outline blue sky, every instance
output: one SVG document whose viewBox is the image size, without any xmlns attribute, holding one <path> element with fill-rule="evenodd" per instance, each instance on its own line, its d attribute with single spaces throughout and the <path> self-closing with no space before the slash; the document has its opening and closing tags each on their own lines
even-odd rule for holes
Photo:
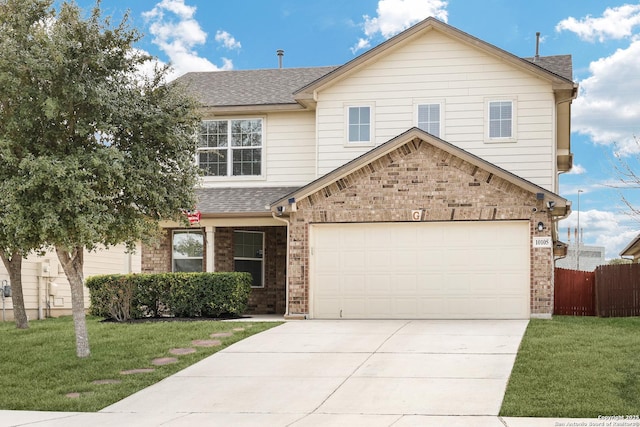
<svg viewBox="0 0 640 427">
<path fill-rule="evenodd" d="M 640 215 L 631 215 L 632 211 L 623 201 L 622 195 L 635 207 L 640 208 L 639 190 L 620 183 L 620 175 L 616 169 L 616 155 L 640 173 L 640 166 L 634 161 L 640 150 L 633 138 L 640 135 L 640 2 L 608 0 L 447 0 L 234 0 L 102 0 L 102 10 L 117 22 L 128 9 L 131 23 L 145 35 L 138 47 L 173 65 L 175 77 L 189 71 L 270 68 L 277 67 L 276 49 L 284 49 L 284 67 L 340 65 L 428 16 L 434 16 L 466 32 L 519 56 L 533 56 L 535 52 L 535 32 L 542 32 L 540 55 L 569 54 L 573 56 L 574 78 L 580 85 L 580 95 L 573 105 L 572 134 L 574 170 L 560 177 L 560 195 L 573 201 L 574 213 L 560 224 L 560 237 L 567 242 L 567 228 L 577 226 L 578 194 L 580 189 L 580 223 L 585 244 L 605 246 L 607 258 L 615 258 L 623 247 L 640 232 Z M 75 0 L 81 7 L 89 9 L 94 5 L 94 0 Z"/>
</svg>

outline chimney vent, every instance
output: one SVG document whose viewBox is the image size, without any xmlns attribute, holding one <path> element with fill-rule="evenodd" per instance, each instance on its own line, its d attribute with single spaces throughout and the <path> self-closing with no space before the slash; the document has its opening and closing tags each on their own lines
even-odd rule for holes
<svg viewBox="0 0 640 427">
<path fill-rule="evenodd" d="M 280 69 L 283 68 L 283 62 L 284 50 L 280 49 L 278 49 L 276 53 L 277 53 L 278 59 L 278 65 Z"/>
<path fill-rule="evenodd" d="M 535 57 L 534 61 L 539 59 L 539 53 L 540 35 L 541 34 L 540 32 L 536 32 L 536 46 Z"/>
</svg>

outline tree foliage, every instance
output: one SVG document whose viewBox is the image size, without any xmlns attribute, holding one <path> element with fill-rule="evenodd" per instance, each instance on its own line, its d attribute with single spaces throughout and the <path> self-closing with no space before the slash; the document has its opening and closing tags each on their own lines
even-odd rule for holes
<svg viewBox="0 0 640 427">
<path fill-rule="evenodd" d="M 0 135 L 2 191 L 12 202 L 2 213 L 2 224 L 8 231 L 8 246 L 23 249 L 54 247 L 70 283 L 77 340 L 87 332 L 77 325 L 84 322 L 82 262 L 84 250 L 124 243 L 132 248 L 137 241 L 149 239 L 158 231 L 158 220 L 180 220 L 182 209 L 194 206 L 194 188 L 199 173 L 193 163 L 196 146 L 193 136 L 198 122 L 195 103 L 179 85 L 165 84 L 166 68 L 157 68 L 152 76 L 144 76 L 137 70 L 153 58 L 133 47 L 142 36 L 129 26 L 127 15 L 118 25 L 112 25 L 109 18 L 103 18 L 99 1 L 86 19 L 75 3 L 63 3 L 57 11 L 52 8 L 52 0 L 0 0 Z M 89 350 L 87 341 L 77 345 L 79 357 L 88 356 Z"/>
<path fill-rule="evenodd" d="M 631 190 L 640 188 L 640 140 L 634 136 L 635 147 L 631 149 L 621 150 L 619 145 L 615 143 L 614 158 L 614 169 L 616 173 L 619 184 L 610 186 L 620 190 L 620 196 L 624 204 L 629 208 L 631 215 L 637 218 L 640 217 L 640 208 L 631 200 L 626 196 L 623 190 Z"/>
<path fill-rule="evenodd" d="M 608 263 L 608 265 L 614 265 L 627 264 L 631 264 L 632 262 L 632 260 L 623 258 L 612 258 Z"/>
</svg>

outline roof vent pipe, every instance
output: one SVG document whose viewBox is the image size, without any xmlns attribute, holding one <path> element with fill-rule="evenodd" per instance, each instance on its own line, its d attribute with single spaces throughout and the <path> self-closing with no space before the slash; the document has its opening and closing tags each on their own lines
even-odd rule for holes
<svg viewBox="0 0 640 427">
<path fill-rule="evenodd" d="M 540 34 L 541 34 L 540 32 L 536 32 L 536 47 L 535 56 L 535 60 L 538 60 L 539 58 L 539 52 Z"/>
<path fill-rule="evenodd" d="M 277 53 L 278 59 L 278 64 L 280 69 L 284 68 L 283 67 L 283 62 L 284 50 L 280 49 L 278 49 L 276 53 Z"/>
</svg>

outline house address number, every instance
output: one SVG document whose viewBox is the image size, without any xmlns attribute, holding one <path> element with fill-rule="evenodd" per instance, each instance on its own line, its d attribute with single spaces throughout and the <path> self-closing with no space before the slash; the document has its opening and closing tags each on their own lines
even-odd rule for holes
<svg viewBox="0 0 640 427">
<path fill-rule="evenodd" d="M 533 247 L 535 248 L 552 247 L 552 238 L 550 237 L 534 237 L 533 240 Z"/>
</svg>

